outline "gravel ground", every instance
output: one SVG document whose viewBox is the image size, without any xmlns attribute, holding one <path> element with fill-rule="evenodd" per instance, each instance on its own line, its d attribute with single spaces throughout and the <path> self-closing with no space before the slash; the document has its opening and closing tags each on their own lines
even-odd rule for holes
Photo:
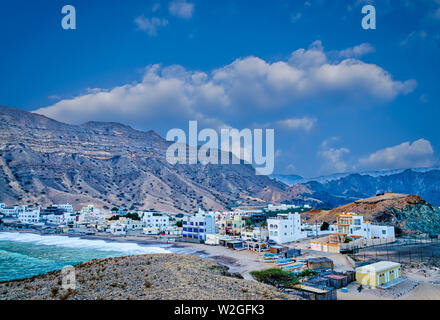
<svg viewBox="0 0 440 320">
<path fill-rule="evenodd" d="M 0 300 L 64 300 L 68 299 L 83 300 L 143 300 L 166 299 L 186 300 L 190 299 L 201 300 L 215 300 L 219 299 L 230 300 L 251 299 L 249 300 L 299 299 L 295 296 L 282 294 L 273 287 L 253 281 L 241 279 L 241 275 L 229 272 L 228 268 L 213 261 L 190 255 L 166 254 L 162 255 L 143 255 L 102 259 L 86 262 L 75 266 L 76 278 L 76 290 L 63 290 L 62 285 L 62 276 L 60 271 L 53 272 L 28 279 L 0 283 Z"/>
</svg>

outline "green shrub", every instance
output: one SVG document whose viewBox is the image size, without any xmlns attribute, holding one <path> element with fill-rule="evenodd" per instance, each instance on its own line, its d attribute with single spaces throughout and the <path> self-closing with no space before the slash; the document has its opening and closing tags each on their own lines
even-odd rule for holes
<svg viewBox="0 0 440 320">
<path fill-rule="evenodd" d="M 259 271 L 255 271 L 249 272 L 257 281 L 272 285 L 278 286 L 289 287 L 293 286 L 299 283 L 299 281 L 291 272 L 287 271 L 277 268 L 268 269 Z"/>
<path fill-rule="evenodd" d="M 303 270 L 300 274 L 300 277 L 305 277 L 317 275 L 318 273 L 317 271 L 309 269 L 307 269 Z"/>
</svg>

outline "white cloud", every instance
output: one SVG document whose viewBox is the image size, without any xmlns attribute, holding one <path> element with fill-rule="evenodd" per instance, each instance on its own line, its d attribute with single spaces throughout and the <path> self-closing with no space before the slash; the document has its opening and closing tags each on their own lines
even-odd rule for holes
<svg viewBox="0 0 440 320">
<path fill-rule="evenodd" d="M 426 39 L 427 38 L 427 34 L 426 31 L 422 30 L 417 30 L 419 31 L 414 31 L 409 34 L 408 35 L 405 39 L 400 42 L 400 46 L 405 46 L 414 41 L 422 41 Z"/>
<path fill-rule="evenodd" d="M 144 16 L 140 16 L 135 19 L 135 23 L 137 26 L 139 30 L 145 31 L 147 32 L 149 36 L 156 36 L 157 34 L 157 29 L 160 27 L 164 27 L 168 25 L 168 21 L 167 19 L 154 17 L 150 18 L 145 18 Z"/>
<path fill-rule="evenodd" d="M 173 15 L 184 19 L 188 19 L 192 18 L 194 10 L 194 4 L 192 3 L 187 2 L 184 0 L 174 0 L 176 1 L 172 1 L 169 5 L 169 13 Z"/>
<path fill-rule="evenodd" d="M 405 142 L 395 146 L 379 150 L 366 157 L 359 160 L 358 166 L 362 169 L 397 169 L 406 168 L 427 167 L 435 165 L 434 151 L 430 141 L 424 139 L 420 139 L 413 142 Z"/>
<path fill-rule="evenodd" d="M 350 150 L 347 148 L 341 147 L 343 148 L 331 148 L 318 152 L 318 155 L 324 159 L 324 162 L 320 170 L 324 173 L 342 173 L 346 172 L 348 167 L 347 163 L 344 159 L 345 155 L 350 153 Z"/>
<path fill-rule="evenodd" d="M 309 131 L 313 128 L 316 123 L 316 118 L 302 117 L 304 118 L 296 118 L 284 119 L 279 121 L 278 120 L 276 124 L 284 128 L 292 130 L 302 130 Z"/>
<path fill-rule="evenodd" d="M 54 119 L 70 123 L 82 123 L 90 120 L 123 122 L 144 129 L 168 127 L 177 125 L 181 126 L 189 120 L 198 120 L 212 127 L 220 127 L 238 117 L 242 119 L 266 116 L 269 109 L 274 115 L 279 110 L 284 109 L 290 112 L 298 105 L 305 103 L 320 105 L 321 101 L 331 101 L 358 102 L 367 101 L 372 105 L 392 100 L 398 95 L 410 93 L 415 87 L 416 83 L 412 80 L 402 82 L 394 80 L 390 74 L 377 65 L 365 63 L 352 58 L 330 63 L 320 41 L 314 43 L 307 49 L 300 49 L 293 52 L 289 60 L 269 62 L 257 57 L 247 57 L 238 59 L 230 64 L 210 72 L 191 71 L 177 65 L 164 68 L 158 64 L 147 67 L 141 81 L 122 85 L 111 89 L 97 88 L 71 99 L 61 100 L 54 104 L 36 111 Z M 313 119 L 303 118 L 302 120 L 280 119 L 281 123 L 292 128 L 311 129 L 314 123 Z M 155 32 L 143 18 L 139 20 L 141 28 Z"/>
<path fill-rule="evenodd" d="M 367 54 L 371 53 L 375 51 L 374 47 L 367 43 L 363 43 L 355 47 L 354 45 L 354 47 L 339 51 L 339 56 L 343 58 L 358 58 Z"/>
</svg>

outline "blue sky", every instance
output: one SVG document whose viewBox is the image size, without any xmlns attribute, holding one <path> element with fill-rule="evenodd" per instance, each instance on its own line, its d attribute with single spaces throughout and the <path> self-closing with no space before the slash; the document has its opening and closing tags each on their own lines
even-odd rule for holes
<svg viewBox="0 0 440 320">
<path fill-rule="evenodd" d="M 440 115 L 438 81 L 440 66 L 440 0 L 372 1 L 313 0 L 303 1 L 230 0 L 106 1 L 3 0 L 0 5 L 0 104 L 41 113 L 64 122 L 81 123 L 91 120 L 123 122 L 141 130 L 153 129 L 164 137 L 170 128 L 187 128 L 189 120 L 198 120 L 200 127 L 275 128 L 276 172 L 298 174 L 308 177 L 339 172 L 374 170 L 438 165 L 440 142 L 437 124 Z M 377 12 L 377 30 L 361 29 L 361 7 L 366 4 L 374 4 Z M 61 7 L 67 3 L 76 7 L 77 30 L 62 30 L 61 25 Z"/>
</svg>

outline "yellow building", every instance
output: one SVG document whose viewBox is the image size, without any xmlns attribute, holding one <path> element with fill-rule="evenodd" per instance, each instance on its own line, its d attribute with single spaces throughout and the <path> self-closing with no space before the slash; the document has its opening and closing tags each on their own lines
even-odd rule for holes
<svg viewBox="0 0 440 320">
<path fill-rule="evenodd" d="M 240 234 L 244 229 L 246 223 L 244 219 L 239 215 L 235 215 L 232 219 L 225 219 L 218 222 L 219 229 L 221 234 L 227 234 L 240 235 Z"/>
<path fill-rule="evenodd" d="M 356 281 L 360 284 L 365 285 L 369 285 L 375 287 L 383 287 L 388 285 L 386 284 L 391 284 L 392 282 L 401 278 L 401 265 L 398 263 L 387 261 L 383 261 L 375 263 L 356 268 Z"/>
</svg>

